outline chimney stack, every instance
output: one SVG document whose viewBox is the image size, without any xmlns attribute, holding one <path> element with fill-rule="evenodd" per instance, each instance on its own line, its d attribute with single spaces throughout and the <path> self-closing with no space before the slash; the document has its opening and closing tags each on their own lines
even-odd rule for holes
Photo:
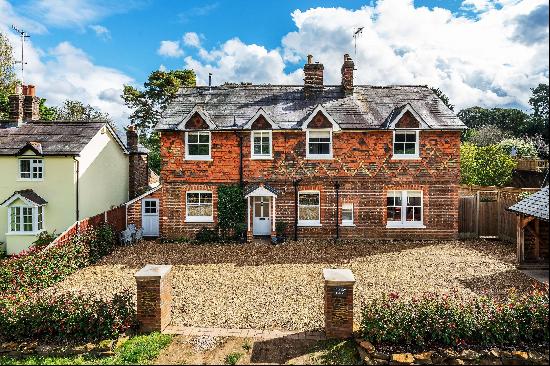
<svg viewBox="0 0 550 366">
<path fill-rule="evenodd" d="M 341 68 L 341 72 L 342 78 L 341 82 L 343 90 L 347 94 L 353 92 L 353 81 L 354 63 L 349 54 L 344 54 L 344 62 Z"/>
<path fill-rule="evenodd" d="M 307 62 L 304 66 L 304 91 L 307 98 L 315 93 L 323 90 L 323 74 L 324 68 L 323 64 L 313 63 L 313 56 L 308 54 L 307 58 Z"/>
<path fill-rule="evenodd" d="M 127 142 L 127 148 L 129 152 L 129 198 L 132 199 L 138 196 L 147 190 L 149 182 L 148 153 L 144 150 L 140 151 L 138 144 L 138 134 L 134 125 L 129 125 L 126 132 Z"/>
<path fill-rule="evenodd" d="M 40 118 L 39 109 L 40 98 L 35 95 L 35 85 L 24 85 L 21 87 L 17 85 L 15 93 L 9 96 L 9 119 L 14 122 L 19 126 L 23 123 L 29 121 L 36 121 Z"/>
</svg>

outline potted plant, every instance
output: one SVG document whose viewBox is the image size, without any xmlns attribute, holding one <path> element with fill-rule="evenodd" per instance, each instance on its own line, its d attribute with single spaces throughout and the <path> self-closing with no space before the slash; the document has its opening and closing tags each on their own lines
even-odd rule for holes
<svg viewBox="0 0 550 366">
<path fill-rule="evenodd" d="M 276 233 L 276 237 L 274 239 L 274 244 L 278 244 L 283 243 L 286 239 L 286 233 L 287 223 L 282 221 L 278 221 L 280 222 L 276 222 L 275 229 Z"/>
</svg>

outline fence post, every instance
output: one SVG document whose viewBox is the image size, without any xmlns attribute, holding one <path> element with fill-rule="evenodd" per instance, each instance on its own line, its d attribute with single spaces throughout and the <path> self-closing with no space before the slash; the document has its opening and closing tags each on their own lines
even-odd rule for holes
<svg viewBox="0 0 550 366">
<path fill-rule="evenodd" d="M 479 237 L 479 228 L 480 210 L 480 191 L 477 191 L 476 194 L 476 237 Z"/>
<path fill-rule="evenodd" d="M 137 316 L 141 331 L 145 332 L 162 331 L 168 326 L 171 320 L 171 287 L 171 273 L 172 265 L 147 265 L 135 274 L 137 289 Z"/>
<path fill-rule="evenodd" d="M 355 281 L 353 273 L 348 269 L 323 269 L 324 285 L 324 296 L 325 302 L 324 306 L 325 324 L 325 333 L 327 338 L 347 339 L 353 336 L 353 289 Z"/>
</svg>

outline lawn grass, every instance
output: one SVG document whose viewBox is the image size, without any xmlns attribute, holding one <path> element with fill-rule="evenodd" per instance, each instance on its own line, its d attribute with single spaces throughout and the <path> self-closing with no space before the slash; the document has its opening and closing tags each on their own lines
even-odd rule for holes
<svg viewBox="0 0 550 366">
<path fill-rule="evenodd" d="M 316 355 L 313 360 L 315 363 L 323 365 L 361 365 L 362 363 L 357 350 L 355 340 L 346 340 L 342 341 L 338 340 L 328 340 L 317 343 L 313 349 Z"/>
<path fill-rule="evenodd" d="M 53 357 L 31 356 L 23 358 L 0 357 L 0 365 L 99 365 L 119 365 L 142 364 L 147 364 L 156 359 L 162 350 L 168 346 L 172 340 L 172 336 L 158 333 L 150 333 L 152 334 L 138 336 L 131 338 L 116 349 L 114 356 L 101 358 L 90 355 L 81 355 L 73 357 Z"/>
</svg>

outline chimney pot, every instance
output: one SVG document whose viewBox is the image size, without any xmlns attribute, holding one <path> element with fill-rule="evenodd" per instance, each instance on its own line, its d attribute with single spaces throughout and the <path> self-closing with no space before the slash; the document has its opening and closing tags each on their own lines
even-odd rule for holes
<svg viewBox="0 0 550 366">
<path fill-rule="evenodd" d="M 308 64 L 312 64 L 313 60 L 313 57 L 310 53 L 307 57 L 307 62 Z"/>
</svg>

